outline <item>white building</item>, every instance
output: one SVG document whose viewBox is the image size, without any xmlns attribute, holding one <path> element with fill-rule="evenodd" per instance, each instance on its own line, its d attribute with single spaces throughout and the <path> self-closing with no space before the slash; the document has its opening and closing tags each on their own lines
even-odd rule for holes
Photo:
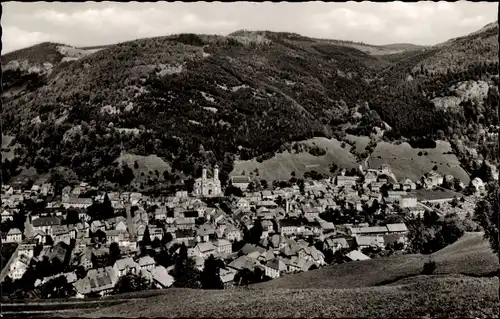
<svg viewBox="0 0 500 319">
<path fill-rule="evenodd" d="M 193 193 L 194 196 L 207 197 L 217 197 L 223 195 L 220 181 L 218 176 L 219 174 L 219 170 L 218 165 L 214 166 L 212 179 L 207 177 L 207 169 L 203 167 L 202 173 L 202 177 L 195 180 L 194 188 Z"/>
<path fill-rule="evenodd" d="M 417 197 L 409 195 L 405 195 L 407 196 L 402 196 L 400 200 L 400 206 L 401 208 L 405 208 L 416 207 L 417 205 Z"/>
<path fill-rule="evenodd" d="M 6 236 L 6 243 L 12 243 L 16 242 L 17 243 L 22 241 L 22 235 L 21 231 L 17 228 L 13 228 L 9 230 Z"/>
</svg>

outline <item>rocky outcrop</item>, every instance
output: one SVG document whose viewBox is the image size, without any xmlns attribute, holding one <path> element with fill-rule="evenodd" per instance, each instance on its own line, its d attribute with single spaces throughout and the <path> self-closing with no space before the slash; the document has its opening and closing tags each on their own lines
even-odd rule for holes
<svg viewBox="0 0 500 319">
<path fill-rule="evenodd" d="M 489 87 L 488 83 L 484 81 L 466 81 L 456 84 L 449 89 L 453 92 L 453 96 L 449 96 L 436 98 L 430 101 L 435 105 L 436 108 L 449 110 L 457 109 L 461 103 L 465 101 L 469 101 L 476 105 L 482 105 L 483 101 L 488 96 Z"/>
</svg>

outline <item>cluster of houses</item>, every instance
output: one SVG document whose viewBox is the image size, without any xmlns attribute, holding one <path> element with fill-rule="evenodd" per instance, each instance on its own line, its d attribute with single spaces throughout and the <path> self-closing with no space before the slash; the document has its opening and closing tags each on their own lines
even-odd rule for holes
<svg viewBox="0 0 500 319">
<path fill-rule="evenodd" d="M 6 184 L 2 188 L 2 223 L 13 219 L 17 204 L 27 198 L 45 202 L 46 212 L 28 212 L 23 233 L 16 227 L 1 235 L 4 243 L 18 243 L 17 249 L 3 269 L 0 280 L 8 276 L 15 280 L 21 278 L 33 259 L 38 260 L 46 256 L 51 260 L 58 258 L 63 261 L 70 243 L 74 242 L 69 263 L 76 268 L 83 266 L 88 275 L 78 280 L 74 272 L 59 274 L 72 283 L 81 297 L 93 294 L 105 295 L 110 293 L 120 278 L 128 273 L 141 275 L 159 288 L 170 287 L 174 281 L 169 269 L 159 265 L 149 256 L 138 257 L 139 244 L 148 232 L 151 241 L 158 241 L 167 249 L 178 243 L 185 244 L 198 269 L 203 270 L 205 259 L 212 255 L 224 261 L 226 267 L 220 270 L 220 277 L 226 287 L 233 285 L 235 276 L 240 270 L 260 268 L 268 277 L 274 278 L 325 266 L 325 252 L 347 251 L 346 257 L 351 260 L 370 259 L 360 251 L 368 247 L 384 249 L 390 244 L 397 242 L 406 247 L 408 230 L 404 223 L 379 226 L 343 224 L 339 226 L 321 219 L 320 215 L 328 210 L 343 210 L 348 208 L 361 211 L 377 202 L 385 204 L 384 209 L 390 214 L 399 208 L 406 209 L 413 215 L 422 214 L 430 207 L 422 205 L 414 193 L 418 184 L 406 178 L 398 182 L 388 180 L 388 176 L 394 176 L 387 165 L 377 170 L 368 170 L 356 176 L 346 176 L 344 169 L 338 176 L 320 181 L 306 181 L 302 190 L 298 185 L 259 192 L 246 192 L 249 181 L 248 177 L 233 177 L 233 184 L 244 191 L 244 197 L 229 197 L 225 199 L 226 207 L 208 205 L 202 197 L 181 191 L 172 196 L 154 197 L 139 193 L 121 192 L 101 192 L 86 183 L 63 189 L 62 194 L 56 197 L 50 184 L 36 185 L 29 190 L 14 189 Z M 103 202 L 106 194 L 117 216 L 104 220 L 93 220 L 85 210 L 95 202 Z M 258 220 L 263 227 L 259 245 L 247 243 L 237 250 L 233 250 L 234 244 L 243 240 L 244 234 L 255 226 Z M 220 190 L 216 178 L 209 180 L 204 173 L 195 194 L 220 196 Z M 107 257 L 111 243 L 118 243 L 121 256 L 112 266 L 100 267 L 93 262 Z M 423 184 L 432 187 L 442 184 L 442 178 L 431 172 Z M 99 232 L 105 236 L 105 243 L 97 246 L 92 240 L 92 236 Z M 68 211 L 76 211 L 78 223 L 66 223 Z M 39 255 L 34 257 L 35 245 L 44 245 Z M 89 191 L 95 191 L 97 195 L 85 198 Z M 385 197 L 381 190 L 388 185 L 389 189 Z M 53 277 L 37 281 L 36 285 L 42 284 Z"/>
</svg>

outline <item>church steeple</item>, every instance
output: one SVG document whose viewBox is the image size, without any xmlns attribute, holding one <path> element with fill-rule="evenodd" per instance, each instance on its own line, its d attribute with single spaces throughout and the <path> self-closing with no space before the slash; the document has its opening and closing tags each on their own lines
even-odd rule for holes
<svg viewBox="0 0 500 319">
<path fill-rule="evenodd" d="M 202 172 L 202 180 L 204 180 L 204 182 L 207 178 L 207 169 L 204 165 L 203 167 Z"/>
<path fill-rule="evenodd" d="M 217 164 L 214 166 L 213 173 L 213 177 L 214 181 L 218 180 L 219 178 L 219 166 Z"/>
</svg>

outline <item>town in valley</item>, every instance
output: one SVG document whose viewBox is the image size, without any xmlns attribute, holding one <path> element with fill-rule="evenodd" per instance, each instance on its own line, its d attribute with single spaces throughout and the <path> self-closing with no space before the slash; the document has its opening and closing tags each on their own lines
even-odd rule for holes
<svg viewBox="0 0 500 319">
<path fill-rule="evenodd" d="M 271 280 L 295 273 L 311 271 L 327 265 L 407 253 L 411 252 L 411 241 L 408 220 L 423 218 L 443 218 L 450 213 L 461 219 L 471 219 L 477 201 L 485 191 L 485 183 L 478 177 L 466 185 L 450 175 L 442 176 L 433 170 L 416 182 L 406 178 L 396 181 L 388 164 L 376 169 L 339 169 L 337 175 L 321 180 L 304 180 L 291 177 L 290 181 L 273 182 L 271 186 L 264 180 L 253 180 L 248 176 L 232 176 L 229 185 L 223 189 L 218 176 L 218 167 L 204 168 L 191 193 L 184 191 L 157 196 L 136 192 L 105 192 L 85 182 L 64 188 L 56 195 L 52 183 L 34 184 L 27 188 L 2 185 L 2 252 L 10 250 L 1 274 L 2 283 L 11 282 L 10 293 L 22 296 L 75 296 L 79 298 L 108 295 L 134 289 L 166 289 L 181 281 L 184 286 L 194 288 L 212 284 L 214 288 L 226 288 Z M 177 268 L 182 263 L 192 266 L 193 277 L 187 279 Z M 216 269 L 217 278 L 202 275 L 207 266 Z M 449 189 L 455 182 L 462 193 Z"/>
</svg>

